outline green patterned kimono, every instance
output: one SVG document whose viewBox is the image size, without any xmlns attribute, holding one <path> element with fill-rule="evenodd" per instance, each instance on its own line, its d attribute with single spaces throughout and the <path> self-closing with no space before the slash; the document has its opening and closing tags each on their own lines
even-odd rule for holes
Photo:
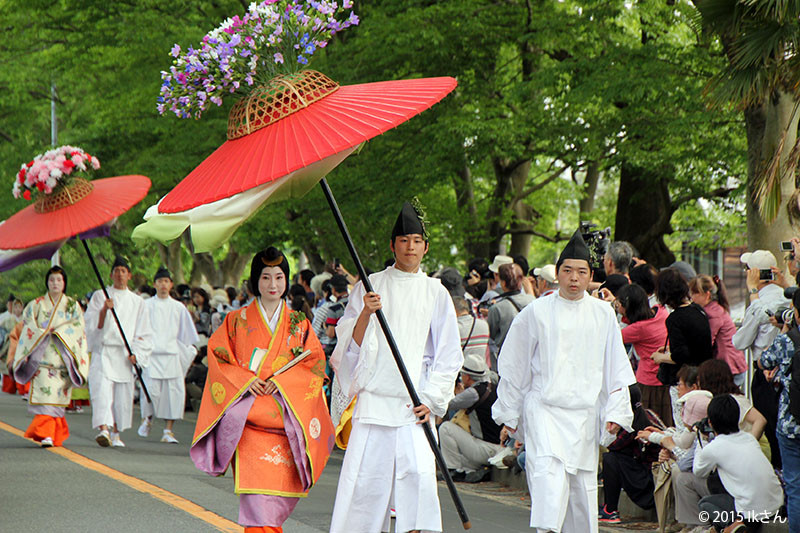
<svg viewBox="0 0 800 533">
<path fill-rule="evenodd" d="M 64 409 L 70 402 L 72 387 L 80 387 L 86 382 L 89 362 L 82 310 L 75 300 L 64 295 L 54 304 L 48 294 L 29 303 L 23 313 L 24 324 L 14 358 L 14 378 L 21 383 L 31 382 L 29 400 L 31 413 L 62 417 Z"/>
</svg>

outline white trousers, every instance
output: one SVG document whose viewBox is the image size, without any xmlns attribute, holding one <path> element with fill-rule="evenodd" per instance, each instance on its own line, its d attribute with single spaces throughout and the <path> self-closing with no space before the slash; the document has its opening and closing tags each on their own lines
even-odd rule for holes
<svg viewBox="0 0 800 533">
<path fill-rule="evenodd" d="M 598 533 L 598 504 L 597 471 L 577 470 L 573 475 L 567 472 L 563 463 L 555 457 L 526 458 L 526 474 L 532 501 L 530 526 L 540 532 L 571 533 Z"/>
<path fill-rule="evenodd" d="M 159 379 L 157 378 L 145 377 L 145 382 L 152 401 L 153 403 L 148 402 L 143 391 L 140 391 L 140 405 L 142 418 L 150 417 L 154 415 L 159 419 L 172 420 L 179 420 L 183 418 L 185 403 L 185 384 L 182 378 Z"/>
<path fill-rule="evenodd" d="M 339 480 L 330 531 L 332 533 L 368 533 L 389 532 L 391 507 L 396 509 L 395 531 L 399 533 L 415 530 L 426 532 L 441 532 L 442 528 L 435 469 L 435 459 L 421 426 L 414 424 L 397 427 L 391 427 L 360 423 L 354 420 Z"/>
<path fill-rule="evenodd" d="M 132 421 L 134 390 L 134 384 L 130 382 L 114 382 L 97 372 L 89 372 L 89 383 L 92 413 L 92 424 L 95 429 L 105 424 L 111 430 L 115 423 L 119 432 L 131 427 Z"/>
</svg>

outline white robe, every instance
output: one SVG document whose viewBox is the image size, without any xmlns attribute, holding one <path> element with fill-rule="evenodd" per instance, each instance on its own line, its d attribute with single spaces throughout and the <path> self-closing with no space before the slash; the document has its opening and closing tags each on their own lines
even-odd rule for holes
<svg viewBox="0 0 800 533">
<path fill-rule="evenodd" d="M 498 359 L 500 380 L 497 391 L 498 399 L 492 408 L 495 422 L 517 429 L 517 435 L 525 441 L 527 463 L 533 467 L 528 477 L 532 500 L 531 526 L 545 530 L 596 532 L 598 527 L 596 508 L 598 449 L 599 442 L 609 443 L 614 438 L 605 431 L 606 422 L 615 422 L 630 431 L 633 418 L 628 387 L 636 381 L 624 349 L 615 314 L 607 302 L 586 296 L 577 301 L 570 301 L 556 293 L 536 300 L 523 309 L 513 321 Z"/>
<path fill-rule="evenodd" d="M 384 523 L 390 507 L 395 507 L 398 524 L 408 530 L 441 531 L 441 521 L 432 453 L 413 414 L 413 406 L 376 317 L 372 316 L 360 347 L 352 341 L 353 328 L 363 307 L 364 287 L 360 282 L 354 288 L 345 311 L 336 328 L 338 342 L 330 361 L 342 391 L 349 397 L 358 396 L 353 418 L 354 424 L 341 473 L 330 532 L 374 533 Z M 463 363 L 458 326 L 450 296 L 438 279 L 429 278 L 421 271 L 411 274 L 390 267 L 369 277 L 375 292 L 380 294 L 383 311 L 421 401 L 431 409 L 433 415 L 443 416 L 453 395 L 454 383 Z M 388 461 L 366 462 L 361 459 L 372 455 L 387 457 Z"/>
<path fill-rule="evenodd" d="M 85 316 L 87 343 L 92 356 L 89 371 L 89 383 L 92 406 L 92 419 L 93 427 L 117 425 L 120 431 L 132 425 L 134 369 L 128 358 L 128 354 L 116 323 L 110 310 L 106 315 L 103 328 L 97 328 L 100 312 L 105 302 L 103 291 L 97 290 L 88 304 Z M 114 307 L 132 351 L 141 367 L 148 367 L 152 348 L 152 333 L 149 316 L 145 309 L 143 299 L 129 290 L 118 290 L 108 286 L 108 294 L 114 301 Z"/>
<path fill-rule="evenodd" d="M 196 329 L 191 315 L 183 304 L 171 298 L 152 297 L 146 300 L 144 305 L 149 317 L 153 332 L 153 349 L 149 364 L 143 371 L 143 376 L 154 404 L 147 402 L 144 395 L 140 395 L 140 404 L 143 417 L 154 416 L 169 420 L 182 419 L 185 400 L 185 390 L 184 377 L 196 353 L 194 345 L 198 340 Z"/>
</svg>

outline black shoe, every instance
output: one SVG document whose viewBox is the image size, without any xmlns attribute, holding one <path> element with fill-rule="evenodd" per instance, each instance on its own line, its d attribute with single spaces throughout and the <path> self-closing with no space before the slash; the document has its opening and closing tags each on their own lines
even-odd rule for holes
<svg viewBox="0 0 800 533">
<path fill-rule="evenodd" d="M 487 468 L 482 468 L 472 472 L 467 473 L 465 476 L 464 481 L 468 483 L 478 483 L 484 481 L 490 475 L 491 471 Z"/>
<path fill-rule="evenodd" d="M 464 481 L 467 474 L 464 472 L 462 472 L 454 470 L 449 470 L 450 475 L 451 479 L 455 482 L 460 482 Z"/>
</svg>

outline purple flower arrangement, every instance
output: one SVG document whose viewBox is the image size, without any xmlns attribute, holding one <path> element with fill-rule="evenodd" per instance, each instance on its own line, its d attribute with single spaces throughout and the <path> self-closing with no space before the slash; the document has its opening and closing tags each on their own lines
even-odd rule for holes
<svg viewBox="0 0 800 533">
<path fill-rule="evenodd" d="M 199 48 L 190 47 L 184 51 L 176 43 L 170 52 L 174 62 L 168 71 L 161 71 L 162 85 L 157 105 L 160 115 L 171 111 L 181 118 L 200 117 L 211 103 L 221 106 L 223 95 L 247 91 L 250 86 L 266 83 L 277 75 L 297 72 L 306 66 L 316 51 L 325 47 L 334 34 L 360 22 L 358 16 L 354 13 L 352 0 L 335 1 L 291 0 L 264 0 L 250 5 L 246 14 L 228 19 L 204 37 Z"/>
</svg>

